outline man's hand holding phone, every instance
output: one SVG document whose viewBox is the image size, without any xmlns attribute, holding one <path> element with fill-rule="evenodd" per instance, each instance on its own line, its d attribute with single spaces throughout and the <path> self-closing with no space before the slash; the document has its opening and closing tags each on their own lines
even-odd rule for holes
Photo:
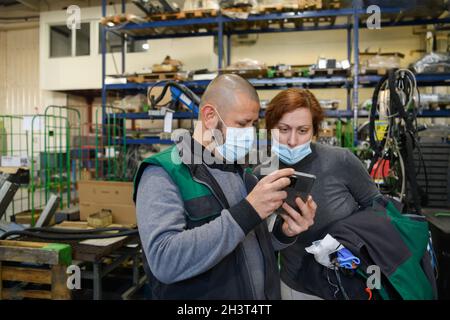
<svg viewBox="0 0 450 320">
<path fill-rule="evenodd" d="M 312 187 L 312 182 L 299 180 L 293 168 L 287 168 L 275 171 L 273 173 L 262 178 L 246 198 L 252 206 L 263 220 L 270 216 L 273 212 L 282 207 L 285 211 L 279 215 L 284 219 L 282 230 L 286 236 L 291 237 L 295 236 L 309 228 L 313 223 L 317 206 L 309 194 Z M 299 197 L 300 193 L 292 193 L 291 197 L 295 203 L 295 209 L 284 201 L 288 200 L 288 194 L 289 188 L 294 189 L 301 190 L 302 194 L 307 194 L 306 202 Z M 308 184 L 305 190 L 305 183 Z"/>
<path fill-rule="evenodd" d="M 261 179 L 256 185 L 246 198 L 247 200 L 257 212 L 263 221 L 283 204 L 287 197 L 287 192 L 283 190 L 292 183 L 291 182 L 289 177 L 293 175 L 295 171 L 291 168 L 287 168 L 285 169 L 277 170 Z"/>
</svg>

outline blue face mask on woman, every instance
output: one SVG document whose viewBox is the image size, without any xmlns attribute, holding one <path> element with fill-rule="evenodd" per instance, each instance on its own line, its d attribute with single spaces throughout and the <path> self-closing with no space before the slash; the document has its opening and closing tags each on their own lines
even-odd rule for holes
<svg viewBox="0 0 450 320">
<path fill-rule="evenodd" d="M 234 162 L 240 159 L 245 157 L 250 151 L 253 145 L 255 138 L 255 128 L 251 127 L 239 128 L 226 126 L 224 122 L 216 110 L 217 114 L 223 124 L 227 129 L 225 143 L 216 147 L 216 149 L 221 155 L 225 159 L 229 162 Z"/>
<path fill-rule="evenodd" d="M 272 144 L 271 151 L 277 155 L 282 162 L 291 165 L 297 163 L 303 159 L 307 156 L 312 153 L 311 146 L 311 140 L 305 143 L 295 147 L 291 149 L 289 146 L 279 143 L 272 138 Z"/>
</svg>

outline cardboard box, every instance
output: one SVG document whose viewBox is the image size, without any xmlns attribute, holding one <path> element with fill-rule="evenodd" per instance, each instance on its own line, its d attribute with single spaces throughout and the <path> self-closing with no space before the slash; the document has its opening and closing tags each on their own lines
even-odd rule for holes
<svg viewBox="0 0 450 320">
<path fill-rule="evenodd" d="M 93 172 L 87 169 L 83 169 L 81 172 L 81 176 L 80 180 L 84 181 L 85 180 L 91 180 L 93 175 Z"/>
<path fill-rule="evenodd" d="M 107 210 L 103 209 L 99 212 L 95 213 L 88 216 L 87 221 L 89 226 L 96 228 L 104 228 L 112 224 L 113 219 L 112 215 L 111 210 Z"/>
<path fill-rule="evenodd" d="M 78 181 L 78 187 L 80 214 L 80 220 L 86 221 L 89 215 L 99 212 L 103 209 L 107 210 L 111 210 L 113 218 L 113 223 L 135 225 L 136 223 L 136 212 L 134 203 L 132 198 L 133 188 L 133 182 L 127 182 L 99 181 L 94 180 Z"/>
<path fill-rule="evenodd" d="M 84 203 L 80 203 L 80 220 L 87 221 L 89 215 L 100 212 L 102 210 L 110 210 L 112 214 L 113 218 L 113 223 L 117 224 L 128 225 L 136 225 L 136 210 L 134 206 L 113 204 L 106 204 Z"/>
</svg>

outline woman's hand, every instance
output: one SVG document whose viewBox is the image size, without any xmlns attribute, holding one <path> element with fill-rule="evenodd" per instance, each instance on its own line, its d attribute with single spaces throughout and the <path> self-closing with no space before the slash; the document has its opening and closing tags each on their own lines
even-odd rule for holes
<svg viewBox="0 0 450 320">
<path fill-rule="evenodd" d="M 285 212 L 280 214 L 284 220 L 284 222 L 282 226 L 282 230 L 285 235 L 289 237 L 293 237 L 305 231 L 314 224 L 314 219 L 317 207 L 317 204 L 313 200 L 311 196 L 309 196 L 307 202 L 303 202 L 301 198 L 297 197 L 295 201 L 301 212 L 298 212 L 286 203 L 283 203 L 282 207 Z"/>
</svg>

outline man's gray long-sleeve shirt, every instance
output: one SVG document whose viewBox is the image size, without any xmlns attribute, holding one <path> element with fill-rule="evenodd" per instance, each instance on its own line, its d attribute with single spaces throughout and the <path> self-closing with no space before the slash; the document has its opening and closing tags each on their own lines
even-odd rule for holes
<svg viewBox="0 0 450 320">
<path fill-rule="evenodd" d="M 263 256 L 254 231 L 250 231 L 247 235 L 239 224 L 233 217 L 229 210 L 224 209 L 219 217 L 204 225 L 186 231 L 186 222 L 184 205 L 178 188 L 163 168 L 155 166 L 150 166 L 145 169 L 140 181 L 137 194 L 136 207 L 138 225 L 143 249 L 146 255 L 150 269 L 157 279 L 164 283 L 169 284 L 194 277 L 212 268 L 235 249 L 242 242 L 245 259 L 245 266 L 241 266 L 247 269 L 252 283 L 252 289 L 255 299 L 264 299 L 264 265 Z M 231 207 L 237 204 L 247 196 L 246 188 L 242 179 L 238 173 L 226 171 L 208 167 L 208 169 L 219 184 Z M 278 241 L 272 233 L 272 242 L 275 250 L 281 250 L 289 245 Z"/>
</svg>

